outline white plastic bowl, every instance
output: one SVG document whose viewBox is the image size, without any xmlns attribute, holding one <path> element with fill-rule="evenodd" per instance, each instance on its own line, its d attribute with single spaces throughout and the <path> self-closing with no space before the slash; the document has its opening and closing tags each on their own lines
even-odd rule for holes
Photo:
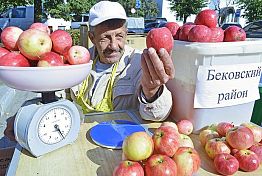
<svg viewBox="0 0 262 176">
<path fill-rule="evenodd" d="M 43 67 L 18 67 L 0 66 L 0 80 L 10 87 L 16 89 L 27 91 L 38 92 L 55 91 L 64 89 L 69 88 L 81 83 L 88 75 L 90 73 L 92 66 L 92 59 L 88 64 L 73 65 L 67 66 Z"/>
</svg>

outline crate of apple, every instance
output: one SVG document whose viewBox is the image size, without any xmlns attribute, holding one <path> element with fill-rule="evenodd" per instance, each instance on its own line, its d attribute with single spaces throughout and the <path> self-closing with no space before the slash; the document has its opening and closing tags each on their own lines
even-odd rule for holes
<svg viewBox="0 0 262 176">
<path fill-rule="evenodd" d="M 204 149 L 208 157 L 212 159 L 215 167 L 216 171 L 223 175 L 232 175 L 239 170 L 247 172 L 251 172 L 257 170 L 262 162 L 262 146 L 261 142 L 262 136 L 262 128 L 250 122 L 241 124 L 237 126 L 229 122 L 219 122 L 221 123 L 211 125 L 199 133 L 199 138 L 200 142 Z"/>
<path fill-rule="evenodd" d="M 40 23 L 33 23 L 30 28 L 24 31 L 18 27 L 12 26 L 6 28 L 2 31 L 1 36 L 1 40 L 3 45 L 0 49 L 0 66 L 27 67 L 43 67 L 64 66 L 82 64 L 87 64 L 90 60 L 90 55 L 88 49 L 82 46 L 72 45 L 72 38 L 70 34 L 66 31 L 62 30 L 57 30 L 51 33 L 47 25 Z"/>
<path fill-rule="evenodd" d="M 191 122 L 187 120 L 182 120 L 176 123 L 174 122 L 164 122 L 153 132 L 152 136 L 145 132 L 137 132 L 132 134 L 126 138 L 123 143 L 122 150 L 122 161 L 114 168 L 113 176 L 129 176 L 133 175 L 142 176 L 146 175 L 155 176 L 164 176 L 168 175 L 172 176 L 185 175 L 192 175 L 197 172 L 200 167 L 201 160 L 199 154 L 194 148 L 193 142 L 189 136 L 193 130 L 193 126 Z"/>
<path fill-rule="evenodd" d="M 220 42 L 228 42 L 245 41 L 246 39 L 246 35 L 245 31 L 241 28 L 236 26 L 231 26 L 227 28 L 224 30 L 220 27 L 218 25 L 218 17 L 216 11 L 211 9 L 205 9 L 198 13 L 196 17 L 194 22 L 190 22 L 186 23 L 181 26 L 174 22 L 167 22 L 166 27 L 171 31 L 173 38 L 173 39 L 178 40 L 192 42 L 213 42 L 211 43 Z"/>
</svg>

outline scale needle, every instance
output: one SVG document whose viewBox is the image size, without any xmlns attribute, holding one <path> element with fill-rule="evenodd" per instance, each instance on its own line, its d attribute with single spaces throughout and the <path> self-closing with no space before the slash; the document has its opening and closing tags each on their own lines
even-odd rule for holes
<svg viewBox="0 0 262 176">
<path fill-rule="evenodd" d="M 54 127 L 59 133 L 63 138 L 64 140 L 65 138 L 62 133 L 59 127 L 59 125 L 55 124 Z"/>
</svg>

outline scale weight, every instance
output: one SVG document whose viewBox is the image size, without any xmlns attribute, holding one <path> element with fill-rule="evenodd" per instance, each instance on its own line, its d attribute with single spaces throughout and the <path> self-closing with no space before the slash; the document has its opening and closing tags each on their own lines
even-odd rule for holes
<svg viewBox="0 0 262 176">
<path fill-rule="evenodd" d="M 0 66 L 0 80 L 8 86 L 15 89 L 25 91 L 37 92 L 42 94 L 42 97 L 41 97 L 26 101 L 18 111 L 15 118 L 14 127 L 15 137 L 19 144 L 30 152 L 33 156 L 38 157 L 45 154 L 72 143 L 76 140 L 80 129 L 80 115 L 78 109 L 71 101 L 57 98 L 55 95 L 55 91 L 67 89 L 79 84 L 88 76 L 92 68 L 92 59 L 89 63 L 76 65 L 47 67 L 22 67 Z"/>
<path fill-rule="evenodd" d="M 21 146 L 29 151 L 33 155 L 37 157 L 55 150 L 66 145 L 74 142 L 77 138 L 80 128 L 80 116 L 78 110 L 74 104 L 68 100 L 48 99 L 44 99 L 48 102 L 43 102 L 44 97 L 42 93 L 42 98 L 37 98 L 30 100 L 26 101 L 16 114 L 14 125 L 14 129 L 15 137 L 17 141 Z M 54 92 L 50 93 L 54 95 Z"/>
</svg>

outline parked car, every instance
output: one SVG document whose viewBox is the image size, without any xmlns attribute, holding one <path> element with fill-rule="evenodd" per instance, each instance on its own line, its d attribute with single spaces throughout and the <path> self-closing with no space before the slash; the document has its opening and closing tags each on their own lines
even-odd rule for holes
<svg viewBox="0 0 262 176">
<path fill-rule="evenodd" d="M 238 23 L 232 22 L 228 22 L 230 23 L 223 23 L 221 26 L 221 27 L 224 31 L 227 27 L 232 26 L 237 26 L 241 28 L 243 27 Z"/>
<path fill-rule="evenodd" d="M 159 21 L 161 22 L 155 22 L 147 23 L 145 26 L 144 33 L 148 33 L 151 29 L 156 28 L 160 28 L 165 26 L 167 22 L 163 21 Z"/>
<path fill-rule="evenodd" d="M 247 38 L 262 38 L 262 20 L 258 20 L 260 21 L 255 21 L 250 23 L 244 27 L 244 29 L 246 33 Z"/>
<path fill-rule="evenodd" d="M 127 22 L 128 33 L 135 34 L 142 34 L 144 31 L 144 18 L 142 17 L 128 17 Z"/>
<path fill-rule="evenodd" d="M 34 6 L 16 6 L 18 7 L 13 7 L 8 9 L 1 14 L 0 17 L 0 31 L 1 31 L 7 27 L 10 26 L 16 26 L 24 30 L 28 29 L 33 22 L 34 24 Z M 49 28 L 53 31 L 59 29 L 66 29 L 64 30 L 70 29 L 70 22 L 66 21 L 63 19 L 53 18 L 49 15 L 43 14 L 46 15 L 46 18 L 42 19 L 42 22 L 48 25 Z"/>
</svg>

